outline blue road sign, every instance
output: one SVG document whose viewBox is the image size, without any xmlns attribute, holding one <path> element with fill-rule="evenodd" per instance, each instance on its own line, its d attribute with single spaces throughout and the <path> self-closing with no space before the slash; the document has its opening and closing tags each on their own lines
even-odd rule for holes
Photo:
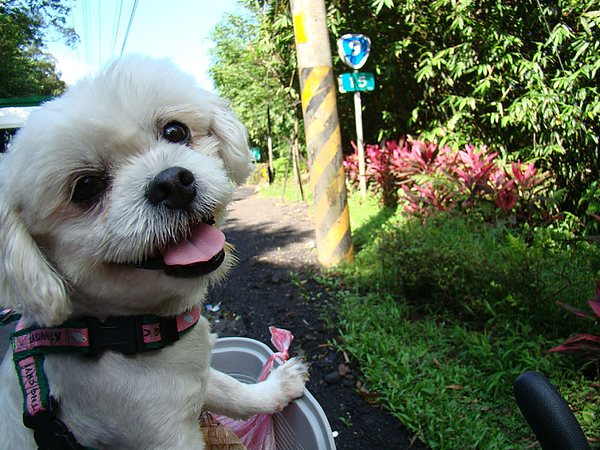
<svg viewBox="0 0 600 450">
<path fill-rule="evenodd" d="M 371 43 L 370 39 L 366 36 L 361 34 L 346 34 L 337 40 L 338 52 L 345 64 L 354 69 L 358 69 L 362 67 L 366 61 L 369 55 Z"/>
</svg>

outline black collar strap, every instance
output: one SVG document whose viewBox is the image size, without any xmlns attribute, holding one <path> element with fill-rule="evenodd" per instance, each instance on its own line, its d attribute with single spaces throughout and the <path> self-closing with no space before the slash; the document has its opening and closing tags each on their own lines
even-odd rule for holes
<svg viewBox="0 0 600 450">
<path fill-rule="evenodd" d="M 107 349 L 117 351 L 127 355 L 163 348 L 167 345 L 178 340 L 181 335 L 188 331 L 198 322 L 200 315 L 200 307 L 196 307 L 189 311 L 174 317 L 161 317 L 152 315 L 113 317 L 101 322 L 93 318 L 88 318 L 81 320 L 68 321 L 57 327 L 50 328 L 40 327 L 36 325 L 23 328 L 17 325 L 16 329 L 11 335 L 14 357 L 20 359 L 29 355 L 33 352 L 45 354 L 50 353 L 72 353 L 93 356 L 97 356 Z"/>
<path fill-rule="evenodd" d="M 70 449 L 77 450 L 85 449 L 78 442 L 62 421 L 57 417 L 59 406 L 56 400 L 51 396 L 47 378 L 43 369 L 44 355 L 51 353 L 72 353 L 90 356 L 96 356 L 108 349 L 128 355 L 162 348 L 169 344 L 178 340 L 180 336 L 191 329 L 198 321 L 201 313 L 198 306 L 178 316 L 164 318 L 152 315 L 116 317 L 100 322 L 94 318 L 67 322 L 58 327 L 44 328 L 36 326 L 24 327 L 20 320 L 11 336 L 14 362 L 24 396 L 24 408 L 23 421 L 25 426 L 33 430 L 35 440 L 40 450 Z M 8 323 L 7 311 L 0 311 L 0 322 Z"/>
</svg>

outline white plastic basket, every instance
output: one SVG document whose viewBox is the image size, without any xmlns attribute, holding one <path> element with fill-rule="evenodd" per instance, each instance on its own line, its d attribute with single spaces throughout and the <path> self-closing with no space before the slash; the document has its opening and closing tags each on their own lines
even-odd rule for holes
<svg viewBox="0 0 600 450">
<path fill-rule="evenodd" d="M 279 413 L 274 415 L 274 428 L 277 450 L 335 450 L 335 444 L 330 426 L 324 411 L 309 391 L 305 389 L 302 397 L 291 403 Z M 219 338 L 213 350 L 211 364 L 215 369 L 228 374 L 243 382 L 254 383 L 264 365 L 273 353 L 268 346 L 260 342 L 249 338 L 231 337 L 231 338 Z M 275 366 L 280 362 L 276 359 Z"/>
</svg>

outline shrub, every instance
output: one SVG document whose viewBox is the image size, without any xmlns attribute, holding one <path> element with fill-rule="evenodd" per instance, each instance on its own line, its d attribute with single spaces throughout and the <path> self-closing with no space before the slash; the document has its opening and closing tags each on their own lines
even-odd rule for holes
<svg viewBox="0 0 600 450">
<path fill-rule="evenodd" d="M 552 230 L 541 230 L 531 233 L 499 226 L 490 226 L 480 221 L 449 213 L 434 213 L 425 219 L 409 218 L 404 223 L 388 227 L 357 255 L 357 266 L 362 268 L 356 276 L 361 278 L 360 284 L 398 298 L 405 298 L 411 303 L 423 306 L 425 310 L 445 310 L 454 312 L 476 322 L 485 321 L 491 317 L 516 314 L 531 318 L 542 328 L 553 328 L 558 321 L 554 305 L 556 301 L 570 301 L 574 298 L 579 301 L 587 297 L 590 284 L 595 278 L 599 268 L 598 248 L 586 242 L 555 241 Z"/>
<path fill-rule="evenodd" d="M 585 308 L 600 267 L 599 249 L 594 243 L 574 239 L 556 225 L 531 229 L 493 225 L 476 218 L 448 212 L 434 212 L 424 218 L 404 216 L 387 208 L 378 209 L 373 197 L 364 202 L 354 192 L 349 198 L 356 242 L 361 246 L 354 263 L 334 270 L 345 275 L 335 286 L 345 288 L 331 306 L 340 333 L 339 346 L 359 360 L 365 388 L 431 448 L 529 448 L 536 439 L 517 408 L 510 387 L 517 376 L 526 370 L 539 370 L 547 376 L 571 406 L 589 438 L 600 438 L 597 401 L 599 392 L 597 378 L 585 378 L 578 360 L 549 353 L 548 349 L 560 343 L 574 328 L 587 333 L 580 319 L 556 307 L 555 300 Z M 331 287 L 331 275 L 326 278 Z"/>
<path fill-rule="evenodd" d="M 393 154 L 395 150 L 383 142 L 381 146 L 377 145 L 365 145 L 366 180 L 368 187 L 374 192 L 380 196 L 384 206 L 395 206 L 397 201 L 398 182 L 397 175 L 392 169 L 392 161 L 395 157 Z M 351 142 L 355 152 L 344 159 L 343 163 L 350 182 L 357 188 L 359 184 L 359 172 L 358 151 L 354 142 Z"/>
<path fill-rule="evenodd" d="M 507 164 L 498 158 L 498 154 L 488 152 L 486 146 L 479 149 L 472 145 L 466 145 L 464 149 L 454 152 L 447 146 L 439 146 L 431 142 L 416 140 L 409 136 L 397 141 L 384 141 L 379 145 L 367 145 L 365 150 L 368 184 L 371 190 L 379 194 L 385 206 L 395 205 L 399 198 L 405 201 L 404 209 L 410 213 L 427 215 L 434 211 L 444 211 L 457 210 L 465 214 L 477 214 L 492 222 L 501 220 L 532 225 L 550 223 L 557 216 L 551 213 L 551 203 L 548 195 L 548 173 L 540 173 L 533 164 L 518 161 Z M 358 184 L 358 159 L 356 153 L 347 157 L 344 164 L 351 183 Z"/>
</svg>

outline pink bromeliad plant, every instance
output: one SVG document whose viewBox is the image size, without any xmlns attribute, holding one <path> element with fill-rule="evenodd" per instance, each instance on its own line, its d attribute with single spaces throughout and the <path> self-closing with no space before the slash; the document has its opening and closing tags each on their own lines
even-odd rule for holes
<svg viewBox="0 0 600 450">
<path fill-rule="evenodd" d="M 390 206 L 395 205 L 398 199 L 405 200 L 405 210 L 410 213 L 427 214 L 432 211 L 446 211 L 458 208 L 463 210 L 490 202 L 504 216 L 513 215 L 516 220 L 531 222 L 533 212 L 539 213 L 543 210 L 538 200 L 548 174 L 540 174 L 533 164 L 518 162 L 506 165 L 498 158 L 498 154 L 489 152 L 485 146 L 478 149 L 472 145 L 467 145 L 456 153 L 447 146 L 439 146 L 435 143 L 418 140 L 409 135 L 397 141 L 383 141 L 378 145 L 365 145 L 367 183 L 370 189 L 381 195 L 384 204 Z M 358 160 L 355 152 L 343 161 L 350 181 L 358 183 Z"/>
<path fill-rule="evenodd" d="M 472 198 L 478 195 L 478 193 L 488 194 L 493 192 L 490 188 L 490 181 L 493 175 L 499 173 L 499 168 L 494 160 L 499 153 L 487 153 L 487 148 L 483 147 L 478 153 L 473 145 L 466 145 L 464 150 L 459 150 L 457 154 L 458 156 L 458 164 L 449 168 L 459 177 L 465 191 L 469 192 Z"/>
<path fill-rule="evenodd" d="M 412 139 L 410 135 L 399 141 L 390 141 L 387 145 L 393 149 L 391 164 L 391 169 L 394 174 L 401 193 L 399 197 L 407 201 L 405 210 L 412 213 L 426 213 L 430 209 L 444 211 L 451 208 L 453 196 L 456 192 L 444 175 L 445 168 L 452 163 L 448 160 L 452 156 L 449 147 L 440 147 L 434 143 Z"/>
<path fill-rule="evenodd" d="M 514 208 L 519 198 L 517 187 L 515 185 L 515 179 L 510 177 L 510 176 L 506 170 L 502 171 L 497 171 L 490 175 L 490 181 L 495 193 L 495 204 L 502 212 L 508 212 Z"/>
<path fill-rule="evenodd" d="M 384 140 L 381 145 L 367 145 L 365 149 L 367 171 L 372 181 L 372 185 L 377 188 L 373 189 L 381 195 L 383 202 L 386 206 L 394 206 L 396 202 L 396 194 L 398 187 L 398 178 L 397 173 L 390 169 L 393 159 L 395 159 L 399 148 L 395 145 L 388 145 Z"/>
<path fill-rule="evenodd" d="M 356 151 L 354 153 L 345 157 L 343 161 L 343 165 L 348 181 L 355 187 L 357 187 L 359 183 L 359 173 L 358 156 Z"/>
<path fill-rule="evenodd" d="M 383 141 L 382 145 L 365 145 L 366 178 L 366 182 L 369 189 L 380 195 L 385 206 L 394 206 L 396 201 L 397 183 L 396 174 L 390 170 L 391 165 L 390 160 L 391 158 L 390 153 L 394 150 L 390 149 Z M 359 172 L 358 151 L 355 142 L 350 142 L 354 149 L 354 153 L 346 157 L 343 162 L 346 173 L 351 184 L 355 187 L 359 187 Z"/>
<path fill-rule="evenodd" d="M 560 345 L 549 350 L 549 351 L 569 354 L 580 354 L 591 359 L 600 359 L 600 336 L 583 333 L 579 333 L 567 339 Z M 594 300 L 589 300 L 589 303 L 595 315 L 593 319 L 600 325 L 600 282 L 596 281 L 596 288 Z M 570 312 L 584 318 L 592 318 L 592 317 L 580 309 L 564 303 L 559 302 L 558 304 Z"/>
<path fill-rule="evenodd" d="M 448 163 L 447 159 L 450 155 L 450 149 L 445 146 L 440 148 L 437 144 L 426 141 L 415 140 L 412 136 L 408 135 L 407 137 L 398 141 L 391 140 L 385 144 L 393 150 L 391 162 L 391 170 L 397 173 L 401 184 L 408 183 L 411 177 L 417 174 L 435 173 L 442 170 Z"/>
</svg>

